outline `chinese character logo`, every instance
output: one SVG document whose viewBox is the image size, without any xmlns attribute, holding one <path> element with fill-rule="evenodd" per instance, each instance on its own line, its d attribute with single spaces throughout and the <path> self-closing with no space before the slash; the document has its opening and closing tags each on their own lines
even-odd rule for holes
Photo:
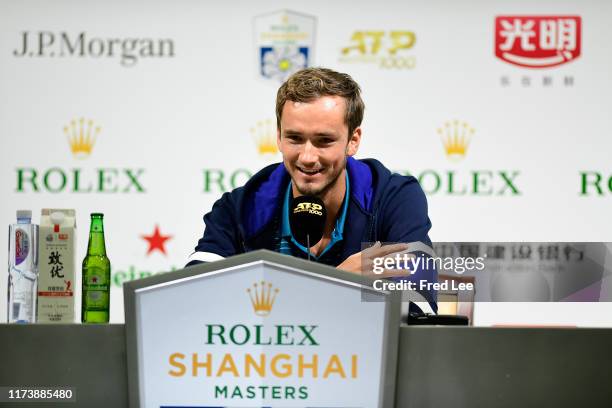
<svg viewBox="0 0 612 408">
<path fill-rule="evenodd" d="M 292 74 L 311 65 L 313 52 L 316 21 L 315 17 L 284 10 L 260 16 L 254 19 L 257 60 L 260 75 L 264 78 L 283 82 Z"/>
<path fill-rule="evenodd" d="M 57 251 L 52 251 L 50 255 L 48 264 L 51 268 L 50 273 L 51 271 L 51 278 L 64 278 L 62 272 L 64 268 L 63 264 L 61 261 L 61 254 Z"/>
<path fill-rule="evenodd" d="M 581 46 L 581 17 L 577 16 L 497 16 L 495 22 L 495 56 L 511 64 L 531 68 L 546 68 L 561 65 L 574 60 L 580 56 Z"/>
</svg>

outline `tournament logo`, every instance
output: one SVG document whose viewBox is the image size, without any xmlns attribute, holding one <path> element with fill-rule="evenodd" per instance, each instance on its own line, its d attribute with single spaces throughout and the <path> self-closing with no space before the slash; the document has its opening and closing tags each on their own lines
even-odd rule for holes
<svg viewBox="0 0 612 408">
<path fill-rule="evenodd" d="M 345 63 L 355 63 L 372 64 L 376 65 L 380 68 L 393 69 L 411 69 L 415 68 L 416 62 L 416 56 L 409 54 L 416 42 L 416 35 L 413 31 L 405 30 L 394 30 L 390 31 L 378 30 L 367 30 L 365 31 L 355 31 L 350 38 L 350 44 L 341 49 L 341 56 L 338 62 Z"/>
<path fill-rule="evenodd" d="M 255 322 L 245 316 L 246 311 L 236 310 L 237 319 L 206 321 L 202 323 L 203 331 L 198 350 L 188 348 L 168 351 L 164 372 L 173 382 L 198 380 L 211 401 L 206 406 L 228 406 L 220 403 L 214 404 L 214 400 L 231 400 L 237 402 L 233 406 L 254 406 L 253 399 L 268 399 L 278 401 L 278 406 L 295 405 L 295 401 L 305 401 L 301 406 L 314 406 L 305 402 L 317 397 L 313 390 L 328 386 L 351 388 L 363 375 L 361 365 L 360 354 L 351 350 L 352 346 L 345 346 L 339 350 L 335 344 L 324 343 L 332 327 L 323 324 L 304 321 L 279 321 L 270 316 L 280 290 L 270 282 L 262 280 L 246 289 L 251 309 L 256 315 Z M 235 304 L 247 308 L 247 296 L 236 297 L 234 293 L 227 293 L 228 298 L 235 298 Z M 286 319 L 282 313 L 277 318 Z"/>
<path fill-rule="evenodd" d="M 537 69 L 558 66 L 572 61 L 578 58 L 581 52 L 581 17 L 577 16 L 498 16 L 495 20 L 495 53 L 496 57 L 508 63 L 518 66 Z"/>
<path fill-rule="evenodd" d="M 267 79 L 283 82 L 292 74 L 302 69 L 312 65 L 313 57 L 316 20 L 313 16 L 285 10 L 254 17 L 255 42 L 258 72 L 260 76 Z"/>
</svg>

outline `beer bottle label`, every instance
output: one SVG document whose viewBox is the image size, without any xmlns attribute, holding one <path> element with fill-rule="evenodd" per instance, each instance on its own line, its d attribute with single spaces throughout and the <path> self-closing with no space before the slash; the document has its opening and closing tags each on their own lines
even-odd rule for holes
<svg viewBox="0 0 612 408">
<path fill-rule="evenodd" d="M 100 308 L 108 308 L 109 304 L 109 283 L 106 275 L 103 269 L 98 267 L 88 267 L 85 272 L 85 279 L 84 292 L 86 307 L 95 309 Z"/>
<path fill-rule="evenodd" d="M 109 299 L 108 292 L 102 291 L 88 290 L 86 296 L 86 302 L 88 309 L 103 308 L 107 308 Z"/>
</svg>

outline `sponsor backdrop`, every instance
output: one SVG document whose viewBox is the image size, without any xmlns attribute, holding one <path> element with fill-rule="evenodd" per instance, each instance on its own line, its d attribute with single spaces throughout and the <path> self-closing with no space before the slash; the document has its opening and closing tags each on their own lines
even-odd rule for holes
<svg viewBox="0 0 612 408">
<path fill-rule="evenodd" d="M 262 166 L 281 160 L 275 145 L 274 99 L 278 86 L 289 74 L 305 66 L 325 66 L 349 73 L 361 84 L 367 108 L 363 128 L 363 141 L 358 157 L 376 157 L 395 171 L 417 176 L 428 196 L 434 241 L 612 241 L 611 95 L 609 22 L 612 4 L 603 1 L 445 1 L 365 2 L 356 7 L 352 2 L 202 1 L 149 2 L 3 1 L 0 14 L 0 226 L 14 222 L 15 209 L 33 209 L 36 224 L 42 208 L 75 208 L 77 213 L 77 265 L 86 254 L 90 212 L 103 212 L 108 255 L 112 266 L 112 322 L 123 321 L 122 282 L 182 267 L 203 231 L 202 217 L 223 192 L 240 185 Z M 475 305 L 475 324 L 524 323 L 610 325 L 610 304 L 484 304 Z M 0 248 L 7 248 L 7 234 L 0 234 Z M 6 274 L 1 274 L 0 293 L 6 290 Z M 7 251 L 0 251 L 0 260 L 7 265 Z M 0 302 L 0 314 L 6 314 L 6 302 Z"/>
</svg>

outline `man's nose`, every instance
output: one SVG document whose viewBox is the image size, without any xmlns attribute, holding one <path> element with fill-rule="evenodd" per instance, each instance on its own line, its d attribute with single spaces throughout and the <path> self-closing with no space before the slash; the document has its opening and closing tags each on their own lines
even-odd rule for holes
<svg viewBox="0 0 612 408">
<path fill-rule="evenodd" d="M 318 158 L 318 149 L 309 141 L 307 141 L 304 146 L 299 158 L 302 165 L 309 165 L 313 166 L 317 164 Z"/>
</svg>

